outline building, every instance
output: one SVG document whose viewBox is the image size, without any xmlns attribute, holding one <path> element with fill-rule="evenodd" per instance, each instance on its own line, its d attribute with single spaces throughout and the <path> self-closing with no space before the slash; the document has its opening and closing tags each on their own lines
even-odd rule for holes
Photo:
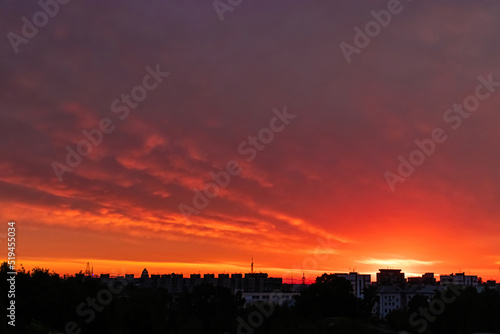
<svg viewBox="0 0 500 334">
<path fill-rule="evenodd" d="M 496 286 L 496 280 L 487 280 L 486 284 L 489 286 L 494 287 Z"/>
<path fill-rule="evenodd" d="M 403 303 L 402 307 L 408 307 L 410 302 L 413 297 L 417 295 L 424 296 L 427 300 L 429 303 L 433 298 L 434 300 L 437 290 L 438 292 L 439 287 L 436 285 L 427 285 L 423 286 L 411 286 L 404 289 L 403 300 L 402 298 Z"/>
<path fill-rule="evenodd" d="M 243 280 L 244 284 L 244 292 L 268 292 L 277 290 L 281 290 L 282 286 L 282 278 L 278 278 L 268 277 L 268 273 L 246 273 Z"/>
<path fill-rule="evenodd" d="M 226 288 L 231 289 L 231 280 L 229 274 L 218 274 L 217 281 L 217 285 Z"/>
<path fill-rule="evenodd" d="M 149 278 L 149 275 L 147 270 L 146 268 L 142 271 L 141 278 L 145 279 L 143 278 Z"/>
<path fill-rule="evenodd" d="M 282 288 L 282 278 L 277 278 L 269 277 L 265 279 L 264 280 L 264 291 L 280 291 Z"/>
<path fill-rule="evenodd" d="M 189 278 L 184 278 L 182 274 L 155 274 L 149 275 L 147 269 L 144 269 L 139 278 L 134 278 L 134 274 L 127 274 L 124 276 L 111 277 L 110 274 L 101 274 L 100 277 L 102 283 L 110 285 L 120 278 L 124 279 L 127 283 L 132 284 L 140 288 L 152 288 L 156 289 L 160 288 L 165 289 L 170 293 L 175 295 L 179 294 L 185 290 L 192 292 L 195 287 L 202 284 L 224 287 L 231 290 L 232 293 L 243 292 L 253 292 L 257 293 L 264 292 L 281 292 L 284 287 L 281 278 L 268 277 L 268 273 L 251 273 L 243 275 L 241 274 L 218 274 L 217 277 L 213 274 L 204 274 L 203 277 L 199 274 L 191 274 Z"/>
<path fill-rule="evenodd" d="M 430 285 L 436 284 L 436 278 L 434 277 L 434 273 L 426 273 L 419 277 L 408 277 L 407 280 L 409 284 L 432 284 Z"/>
<path fill-rule="evenodd" d="M 347 273 L 335 273 L 334 275 L 338 277 L 342 277 L 347 279 L 351 284 L 353 288 L 354 295 L 358 298 L 364 298 L 364 289 L 370 285 L 371 283 L 371 275 L 367 274 L 360 274 L 356 272 L 351 272 Z"/>
<path fill-rule="evenodd" d="M 151 287 L 154 288 L 160 288 L 161 286 L 161 275 L 157 274 L 151 274 L 150 280 L 151 282 Z"/>
<path fill-rule="evenodd" d="M 244 277 L 244 291 L 247 292 L 263 292 L 264 290 L 264 280 L 267 279 L 268 275 L 267 273 L 246 273 Z"/>
<path fill-rule="evenodd" d="M 478 277 L 474 275 L 465 275 L 465 273 L 454 273 L 456 274 L 446 275 L 440 275 L 440 284 L 445 286 L 449 284 L 459 285 L 466 286 L 471 286 L 475 287 L 478 286 Z"/>
<path fill-rule="evenodd" d="M 187 283 L 189 291 L 191 291 L 195 288 L 194 287 L 199 285 L 203 283 L 203 278 L 202 280 L 201 274 L 191 274 L 189 278 L 188 285 Z"/>
<path fill-rule="evenodd" d="M 217 279 L 216 279 L 214 274 L 204 274 L 203 278 L 203 282 L 204 284 L 208 284 L 216 286 L 217 284 Z"/>
<path fill-rule="evenodd" d="M 233 293 L 235 293 L 239 291 L 244 291 L 244 286 L 243 275 L 238 273 L 239 274 L 231 274 L 231 289 Z"/>
<path fill-rule="evenodd" d="M 173 273 L 171 274 L 161 275 L 161 279 L 160 280 L 161 282 L 160 287 L 165 288 L 168 292 L 173 294 L 177 294 L 182 292 L 185 284 L 184 283 L 184 279 L 182 274 L 177 274 Z"/>
<path fill-rule="evenodd" d="M 379 273 L 377 273 L 377 284 L 382 285 L 395 285 L 405 283 L 405 277 L 404 273 L 401 272 L 401 269 L 379 269 Z"/>
<path fill-rule="evenodd" d="M 150 288 L 151 286 L 151 280 L 149 277 L 149 275 L 147 269 L 145 268 L 142 272 L 139 280 L 140 284 L 140 287 L 145 288 Z"/>
<path fill-rule="evenodd" d="M 107 274 L 101 274 L 100 276 L 100 280 L 102 284 L 104 284 L 109 285 L 111 281 L 110 280 L 110 275 L 109 273 Z"/>
<path fill-rule="evenodd" d="M 377 294 L 379 296 L 378 309 L 378 314 L 381 319 L 385 318 L 390 312 L 395 310 L 400 309 L 403 304 L 402 299 L 402 288 L 393 286 L 382 286 L 378 289 Z"/>
<path fill-rule="evenodd" d="M 383 285 L 378 287 L 377 292 L 379 299 L 376 310 L 380 318 L 384 318 L 392 311 L 403 308 L 404 309 L 408 307 L 412 298 L 417 295 L 424 296 L 429 301 L 431 301 L 435 295 L 436 291 L 438 290 L 438 286 L 434 285 L 418 286 L 391 286 Z"/>
<path fill-rule="evenodd" d="M 264 302 L 282 306 L 282 305 L 286 305 L 290 306 L 294 305 L 295 301 L 293 297 L 300 294 L 297 292 L 284 292 L 281 291 L 277 292 L 243 292 L 242 296 L 245 300 L 245 306 L 249 306 L 256 302 Z"/>
</svg>

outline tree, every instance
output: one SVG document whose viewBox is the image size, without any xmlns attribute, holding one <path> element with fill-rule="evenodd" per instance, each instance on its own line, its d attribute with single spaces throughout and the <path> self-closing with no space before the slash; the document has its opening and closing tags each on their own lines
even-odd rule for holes
<svg viewBox="0 0 500 334">
<path fill-rule="evenodd" d="M 315 283 L 303 290 L 297 298 L 297 310 L 302 314 L 306 315 L 311 318 L 315 319 L 338 316 L 353 317 L 357 315 L 356 308 L 358 301 L 354 295 L 351 283 L 346 279 L 342 277 L 338 277 L 333 274 L 324 274 L 316 279 Z"/>
</svg>

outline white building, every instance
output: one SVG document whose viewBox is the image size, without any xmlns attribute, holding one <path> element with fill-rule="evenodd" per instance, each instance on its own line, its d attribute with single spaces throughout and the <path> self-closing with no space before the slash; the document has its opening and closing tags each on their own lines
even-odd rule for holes
<svg viewBox="0 0 500 334">
<path fill-rule="evenodd" d="M 412 298 L 417 295 L 424 296 L 429 302 L 434 297 L 438 287 L 436 286 L 429 285 L 422 287 L 418 287 L 416 286 L 403 288 L 394 286 L 380 286 L 377 293 L 379 297 L 377 312 L 380 318 L 384 318 L 392 311 L 402 308 L 407 308 Z"/>
<path fill-rule="evenodd" d="M 276 305 L 294 305 L 294 296 L 300 294 L 297 292 L 283 292 L 243 292 L 242 297 L 246 300 L 245 305 L 250 305 L 256 302 L 267 302 L 272 303 Z"/>
<path fill-rule="evenodd" d="M 356 272 L 349 272 L 348 274 L 346 273 L 336 273 L 335 275 L 338 277 L 343 277 L 347 279 L 351 284 L 353 288 L 354 294 L 357 298 L 364 298 L 364 291 L 365 287 L 368 287 L 371 283 L 371 275 L 367 274 L 360 274 Z"/>
<path fill-rule="evenodd" d="M 402 289 L 398 287 L 390 286 L 381 286 L 378 292 L 379 300 L 378 306 L 379 304 L 379 308 L 378 310 L 380 318 L 384 318 L 392 311 L 401 308 L 403 304 L 402 297 Z"/>
<path fill-rule="evenodd" d="M 409 303 L 413 297 L 417 295 L 424 296 L 427 300 L 429 302 L 434 298 L 439 288 L 437 285 L 425 285 L 427 286 L 420 287 L 414 286 L 410 287 L 404 291 L 404 294 L 402 300 L 404 304 L 401 305 L 408 308 L 409 304 Z"/>
<path fill-rule="evenodd" d="M 454 273 L 456 274 L 446 275 L 440 275 L 440 284 L 445 286 L 449 284 L 459 285 L 466 286 L 471 286 L 475 287 L 478 286 L 478 277 L 474 275 L 465 275 L 465 273 Z"/>
</svg>

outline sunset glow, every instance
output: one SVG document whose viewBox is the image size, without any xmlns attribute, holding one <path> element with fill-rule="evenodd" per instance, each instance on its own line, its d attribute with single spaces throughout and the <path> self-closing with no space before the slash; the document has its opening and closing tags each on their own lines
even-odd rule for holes
<svg viewBox="0 0 500 334">
<path fill-rule="evenodd" d="M 323 273 L 355 271 L 374 275 L 381 268 L 399 268 L 408 276 L 432 272 L 438 275 L 462 272 L 500 281 L 500 131 L 499 4 L 495 2 L 401 2 L 405 9 L 393 17 L 390 24 L 348 63 L 339 45 L 342 41 L 353 44 L 355 28 L 369 22 L 374 5 L 369 1 L 321 1 L 245 2 L 220 21 L 210 1 L 196 1 L 180 6 L 170 1 L 151 1 L 147 7 L 130 2 L 105 1 L 88 6 L 83 2 L 71 2 L 15 55 L 8 38 L 3 38 L 1 74 L 0 217 L 2 224 L 15 220 L 17 269 L 48 268 L 62 275 L 78 273 L 89 262 L 95 274 L 137 275 L 146 267 L 150 273 L 249 273 L 252 256 L 255 271 L 285 278 L 284 282 L 306 276 L 308 283 Z M 448 138 L 424 156 L 425 160 L 391 190 L 384 173 L 398 174 L 400 156 L 409 161 L 418 141 L 430 139 L 435 128 L 442 129 Z M 11 14 L 1 20 L 2 31 L 21 32 L 21 18 L 37 10 L 37 4 L 9 1 Z M 488 95 L 469 116 L 446 121 L 447 111 L 477 92 Z M 0 244 L 4 245 L 6 228 L 1 228 Z M 95 140 L 90 149 L 78 143 Z M 204 188 L 219 182 L 217 190 Z M 133 95 L 145 98 L 134 104 Z M 490 75 L 494 84 L 484 85 Z"/>
</svg>

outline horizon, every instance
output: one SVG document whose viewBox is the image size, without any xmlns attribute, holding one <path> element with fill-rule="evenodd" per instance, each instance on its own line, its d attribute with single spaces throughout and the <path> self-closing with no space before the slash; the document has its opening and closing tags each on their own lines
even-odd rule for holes
<svg viewBox="0 0 500 334">
<path fill-rule="evenodd" d="M 493 280 L 500 283 L 500 274 L 496 277 L 485 277 L 473 272 L 467 271 L 456 271 L 448 273 L 438 273 L 430 271 L 419 273 L 413 273 L 405 272 L 404 269 L 396 268 L 380 268 L 374 272 L 367 272 L 347 270 L 328 270 L 330 271 L 316 270 L 315 274 L 307 271 L 303 271 L 307 284 L 311 284 L 315 279 L 323 274 L 357 273 L 371 276 L 371 283 L 376 282 L 376 275 L 381 269 L 398 270 L 405 274 L 405 279 L 412 277 L 420 277 L 424 274 L 428 273 L 432 273 L 438 282 L 440 277 L 444 275 L 449 275 L 462 274 L 476 276 L 484 281 Z M 156 275 L 182 274 L 186 279 L 192 274 L 206 274 L 251 274 L 250 270 L 246 269 L 229 271 L 222 268 L 214 271 L 174 271 L 169 270 L 163 271 L 151 271 L 146 264 L 143 269 L 130 271 L 125 270 L 106 272 L 105 271 L 99 272 L 93 267 L 92 262 L 89 262 L 94 277 L 104 274 L 108 274 L 112 277 L 120 277 L 128 274 L 132 274 L 136 277 L 140 277 L 144 269 L 147 269 L 149 276 Z M 264 273 L 269 275 L 269 277 L 282 278 L 284 283 L 290 283 L 293 275 L 293 280 L 298 282 L 302 281 L 302 273 L 297 272 L 292 275 L 287 275 L 271 274 L 280 272 L 289 274 L 292 271 L 284 269 L 280 271 L 275 268 L 258 268 L 252 273 Z M 28 269 L 21 262 L 17 271 L 22 265 L 27 272 L 37 268 L 42 269 L 46 269 L 59 275 L 60 277 L 67 276 L 73 277 L 77 274 L 85 272 L 85 266 L 78 271 L 72 273 L 68 272 L 58 272 L 46 266 L 36 266 Z"/>
<path fill-rule="evenodd" d="M 178 3 L 162 0 L 97 2 L 89 6 L 77 1 L 44 0 L 31 2 L 9 1 L 3 4 L 0 84 L 4 93 L 0 116 L 0 197 L 2 201 L 0 245 L 7 246 L 8 222 L 15 221 L 15 267 L 45 267 L 60 273 L 79 272 L 89 261 L 98 272 L 140 272 L 146 265 L 153 272 L 246 272 L 253 260 L 255 269 L 274 275 L 317 277 L 322 272 L 376 273 L 382 267 L 400 268 L 412 275 L 431 271 L 439 275 L 464 272 L 500 282 L 500 176 L 499 133 L 500 81 L 498 33 L 500 29 L 500 2 L 483 1 L 425 2 L 398 0 L 249 2 L 220 9 L 213 0 Z M 44 1 L 57 5 L 57 13 L 48 12 Z"/>
</svg>

